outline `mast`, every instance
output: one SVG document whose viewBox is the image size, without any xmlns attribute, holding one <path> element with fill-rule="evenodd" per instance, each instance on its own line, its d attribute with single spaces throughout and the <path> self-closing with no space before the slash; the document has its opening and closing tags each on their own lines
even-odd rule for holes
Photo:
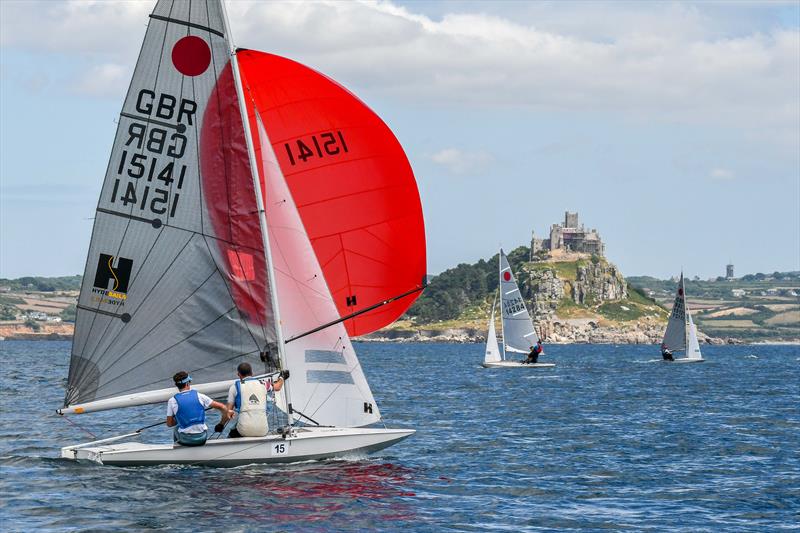
<svg viewBox="0 0 800 533">
<path fill-rule="evenodd" d="M 685 288 L 685 281 L 684 276 L 682 271 L 681 276 L 681 289 L 683 294 L 684 304 L 684 350 L 687 357 L 689 356 L 689 318 L 688 300 Z"/>
<path fill-rule="evenodd" d="M 243 125 L 253 181 L 263 245 L 266 261 L 266 267 L 270 289 L 271 304 L 274 315 L 275 328 L 279 361 L 282 369 L 287 368 L 283 335 L 281 325 L 279 305 L 267 225 L 265 208 L 258 176 L 258 170 L 241 80 L 236 53 L 232 38 L 226 9 L 224 4 L 224 0 L 220 0 L 226 34 L 228 38 L 233 76 L 239 102 L 239 106 Z M 288 380 L 284 380 L 282 387 L 286 406 L 287 422 L 289 426 L 293 425 L 293 419 Z"/>
<path fill-rule="evenodd" d="M 502 347 L 502 360 L 506 360 L 505 339 L 505 332 L 504 330 L 505 322 L 503 318 L 503 299 L 502 276 L 502 257 L 503 252 L 501 247 L 498 257 L 498 292 L 500 296 L 501 312 L 501 325 Z"/>
</svg>

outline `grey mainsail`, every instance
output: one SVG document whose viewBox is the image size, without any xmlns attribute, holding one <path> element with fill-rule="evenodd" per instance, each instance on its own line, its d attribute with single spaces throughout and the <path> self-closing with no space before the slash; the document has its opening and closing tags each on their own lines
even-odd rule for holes
<svg viewBox="0 0 800 533">
<path fill-rule="evenodd" d="M 682 272 L 679 282 L 673 306 L 670 315 L 662 344 L 662 349 L 666 348 L 671 351 L 685 350 L 686 346 L 686 314 L 684 278 Z"/>
<path fill-rule="evenodd" d="M 229 63 L 230 49 L 221 5 L 218 1 L 159 0 L 150 18 L 144 41 L 122 111 L 98 205 L 78 306 L 65 406 L 172 386 L 171 375 L 178 370 L 187 370 L 198 384 L 231 378 L 236 363 L 249 360 L 256 369 L 266 367 L 260 356 L 275 339 L 262 239 L 240 111 Z"/>
<path fill-rule="evenodd" d="M 501 248 L 499 257 L 500 292 L 504 345 L 506 351 L 521 353 L 527 353 L 539 340 L 534 328 L 533 322 L 528 312 L 511 268 L 507 257 Z"/>
</svg>

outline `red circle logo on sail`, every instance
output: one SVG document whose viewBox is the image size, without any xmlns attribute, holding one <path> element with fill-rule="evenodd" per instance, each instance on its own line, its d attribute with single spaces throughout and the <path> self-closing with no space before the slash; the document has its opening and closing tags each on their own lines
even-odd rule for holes
<svg viewBox="0 0 800 533">
<path fill-rule="evenodd" d="M 187 36 L 179 40 L 174 46 L 172 52 L 172 61 L 176 69 L 183 74 L 187 76 L 196 76 L 204 73 L 210 64 L 211 56 L 211 52 L 209 46 L 202 38 L 195 36 Z"/>
<path fill-rule="evenodd" d="M 503 273 L 503 279 L 507 282 L 511 280 L 511 276 L 509 272 L 507 271 Z"/>
</svg>

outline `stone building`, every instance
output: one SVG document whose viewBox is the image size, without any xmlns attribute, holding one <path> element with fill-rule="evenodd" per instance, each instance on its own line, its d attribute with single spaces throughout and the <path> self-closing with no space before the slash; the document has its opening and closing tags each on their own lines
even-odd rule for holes
<svg viewBox="0 0 800 533">
<path fill-rule="evenodd" d="M 578 213 L 571 213 L 566 211 L 563 224 L 553 224 L 550 229 L 550 237 L 543 239 L 537 239 L 532 231 L 531 248 L 531 259 L 542 250 L 550 252 L 557 250 L 593 254 L 604 256 L 604 245 L 599 234 L 596 229 L 588 229 L 580 223 Z"/>
<path fill-rule="evenodd" d="M 726 279 L 731 280 L 735 278 L 734 273 L 734 265 L 732 264 L 727 264 L 726 267 Z"/>
</svg>

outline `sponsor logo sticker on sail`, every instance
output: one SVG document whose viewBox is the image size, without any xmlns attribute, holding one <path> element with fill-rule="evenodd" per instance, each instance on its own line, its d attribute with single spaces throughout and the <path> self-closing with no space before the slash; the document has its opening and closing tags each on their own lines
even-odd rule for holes
<svg viewBox="0 0 800 533">
<path fill-rule="evenodd" d="M 117 258 L 110 255 L 101 253 L 99 257 L 93 287 L 93 293 L 115 299 L 104 301 L 104 303 L 123 303 L 127 298 L 128 284 L 133 265 L 133 260 L 121 257 Z M 116 258 L 117 266 L 112 265 Z"/>
</svg>

